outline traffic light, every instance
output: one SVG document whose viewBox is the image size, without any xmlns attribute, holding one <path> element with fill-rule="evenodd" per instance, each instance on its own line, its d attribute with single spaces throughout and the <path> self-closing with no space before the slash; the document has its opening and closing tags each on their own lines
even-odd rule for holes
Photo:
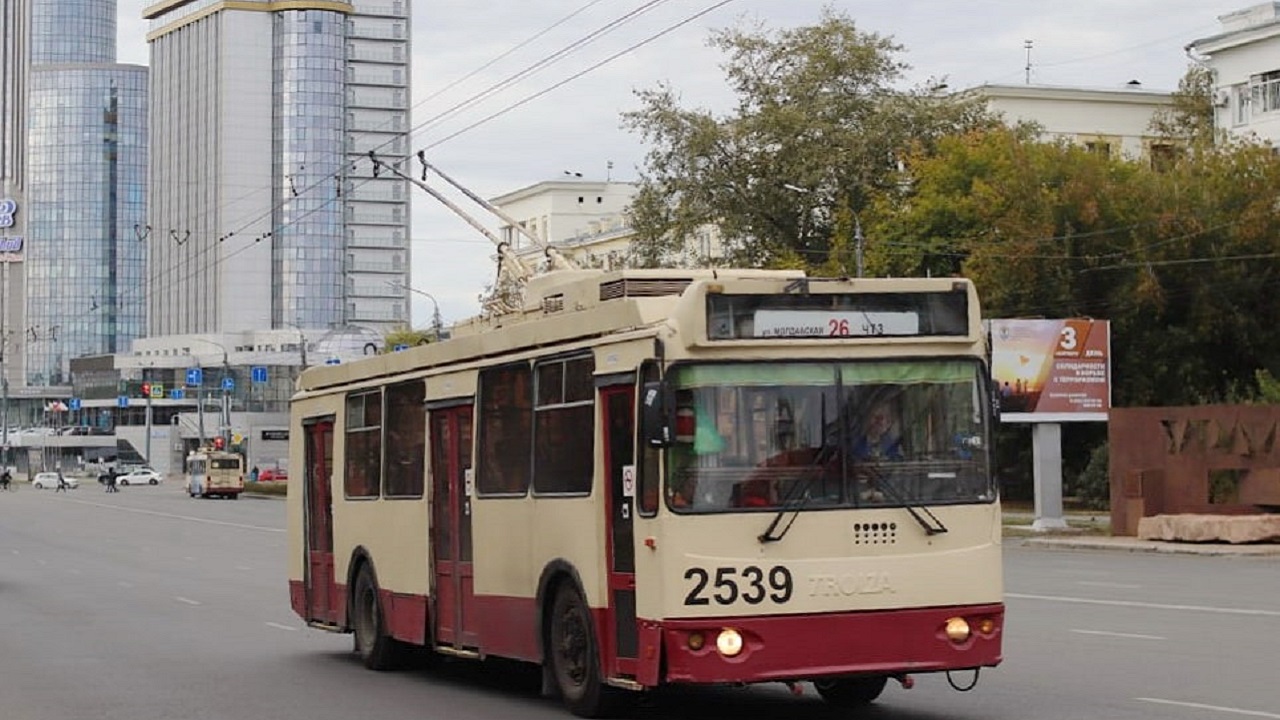
<svg viewBox="0 0 1280 720">
<path fill-rule="evenodd" d="M 151 386 L 149 382 L 144 382 L 141 386 L 141 391 L 144 398 L 147 398 L 151 396 Z"/>
<path fill-rule="evenodd" d="M 214 448 L 217 450 L 223 450 L 225 446 L 225 442 L 223 437 L 219 436 L 214 438 Z"/>
</svg>

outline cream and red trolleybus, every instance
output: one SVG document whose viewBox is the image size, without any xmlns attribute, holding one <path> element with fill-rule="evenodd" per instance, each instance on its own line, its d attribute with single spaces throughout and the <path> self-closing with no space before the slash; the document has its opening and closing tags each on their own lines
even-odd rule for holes
<svg viewBox="0 0 1280 720">
<path fill-rule="evenodd" d="M 874 701 L 891 678 L 910 688 L 913 674 L 945 673 L 955 687 L 967 686 L 1002 658 L 1001 514 L 989 456 L 992 407 L 978 299 L 971 282 L 961 279 L 815 279 L 790 271 L 565 270 L 532 279 L 520 305 L 461 324 L 448 340 L 303 373 L 291 408 L 291 455 L 302 476 L 288 488 L 290 594 L 293 609 L 312 626 L 354 634 L 355 648 L 370 669 L 392 668 L 411 645 L 458 657 L 516 659 L 542 665 L 545 688 L 583 717 L 603 714 L 617 696 L 662 686 L 810 682 L 830 704 L 852 707 Z"/>
</svg>

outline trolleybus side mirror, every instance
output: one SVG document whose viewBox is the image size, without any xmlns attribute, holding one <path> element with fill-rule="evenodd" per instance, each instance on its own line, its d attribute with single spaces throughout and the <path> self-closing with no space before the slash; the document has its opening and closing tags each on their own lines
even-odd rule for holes
<svg viewBox="0 0 1280 720">
<path fill-rule="evenodd" d="M 670 446 L 674 439 L 672 418 L 671 420 L 673 404 L 670 400 L 668 387 L 662 382 L 645 383 L 642 390 L 641 423 L 643 438 L 647 446 L 655 448 L 665 448 Z"/>
</svg>

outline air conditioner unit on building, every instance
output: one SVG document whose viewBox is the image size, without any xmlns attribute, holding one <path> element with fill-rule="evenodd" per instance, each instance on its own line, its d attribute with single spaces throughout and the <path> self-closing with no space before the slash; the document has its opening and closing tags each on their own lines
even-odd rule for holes
<svg viewBox="0 0 1280 720">
<path fill-rule="evenodd" d="M 1230 100 L 1230 90 L 1218 90 L 1214 96 L 1214 106 L 1219 108 L 1228 107 Z"/>
</svg>

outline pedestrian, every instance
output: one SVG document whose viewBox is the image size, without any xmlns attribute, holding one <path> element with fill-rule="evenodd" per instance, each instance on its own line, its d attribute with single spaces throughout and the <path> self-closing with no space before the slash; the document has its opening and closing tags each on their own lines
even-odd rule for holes
<svg viewBox="0 0 1280 720">
<path fill-rule="evenodd" d="M 251 481 L 256 482 L 259 480 L 260 473 L 259 468 L 255 465 L 251 471 Z"/>
<path fill-rule="evenodd" d="M 57 486 L 55 492 L 61 491 L 66 493 L 67 489 L 67 484 L 64 476 L 60 468 L 57 472 L 58 480 Z"/>
<path fill-rule="evenodd" d="M 114 467 L 109 469 L 107 476 L 106 489 L 106 493 L 114 493 L 118 492 L 117 479 L 118 475 Z"/>
<path fill-rule="evenodd" d="M 0 475 L 0 490 L 5 491 L 9 491 L 12 478 L 9 469 L 6 467 Z"/>
</svg>

